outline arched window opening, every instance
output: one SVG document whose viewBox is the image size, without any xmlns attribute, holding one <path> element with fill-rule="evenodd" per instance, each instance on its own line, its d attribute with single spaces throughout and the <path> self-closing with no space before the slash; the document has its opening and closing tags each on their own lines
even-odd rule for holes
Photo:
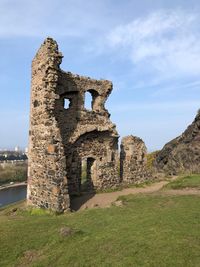
<svg viewBox="0 0 200 267">
<path fill-rule="evenodd" d="M 92 95 L 88 90 L 85 94 L 85 108 L 88 110 L 92 110 L 92 105 L 93 99 Z"/>
<path fill-rule="evenodd" d="M 96 90 L 91 89 L 91 90 L 86 91 L 85 96 L 85 108 L 88 110 L 95 110 L 95 111 L 99 110 L 99 96 L 98 92 L 94 91 Z"/>
<path fill-rule="evenodd" d="M 69 99 L 65 98 L 64 101 L 64 109 L 69 109 L 71 105 L 71 99 Z"/>
</svg>

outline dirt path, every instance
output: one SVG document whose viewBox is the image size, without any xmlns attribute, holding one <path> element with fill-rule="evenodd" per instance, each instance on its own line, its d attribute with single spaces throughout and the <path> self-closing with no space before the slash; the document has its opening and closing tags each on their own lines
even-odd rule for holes
<svg viewBox="0 0 200 267">
<path fill-rule="evenodd" d="M 78 210 L 82 210 L 88 208 L 100 207 L 102 208 L 109 207 L 112 203 L 116 201 L 119 196 L 130 195 L 128 194 L 149 193 L 153 193 L 158 191 L 162 189 L 162 187 L 166 185 L 169 181 L 160 181 L 144 188 L 129 188 L 114 192 L 107 193 L 91 194 L 84 195 L 80 197 L 75 198 L 71 200 L 71 208 L 76 211 Z M 177 195 L 200 194 L 200 191 L 195 189 L 186 189 L 182 190 L 163 190 L 162 193 L 163 194 Z M 175 179 L 177 178 L 172 178 Z"/>
<path fill-rule="evenodd" d="M 98 206 L 99 207 L 109 207 L 113 201 L 114 202 L 120 196 L 132 194 L 145 193 L 151 193 L 155 192 L 159 190 L 165 185 L 169 182 L 166 181 L 163 181 L 156 183 L 144 188 L 130 188 L 124 189 L 120 191 L 112 192 L 108 193 L 92 194 L 83 195 L 83 196 L 72 199 L 71 204 L 72 209 L 75 210 L 82 210 L 86 208 L 90 208 Z"/>
</svg>

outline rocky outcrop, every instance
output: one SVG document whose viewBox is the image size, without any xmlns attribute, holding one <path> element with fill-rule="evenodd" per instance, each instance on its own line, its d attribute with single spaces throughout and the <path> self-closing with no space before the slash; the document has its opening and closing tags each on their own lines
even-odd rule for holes
<svg viewBox="0 0 200 267">
<path fill-rule="evenodd" d="M 185 131 L 182 135 L 174 139 L 165 145 L 161 151 L 157 155 L 154 164 L 157 170 L 162 171 L 171 175 L 181 173 L 200 173 L 200 110 L 199 110 L 193 122 Z"/>
</svg>

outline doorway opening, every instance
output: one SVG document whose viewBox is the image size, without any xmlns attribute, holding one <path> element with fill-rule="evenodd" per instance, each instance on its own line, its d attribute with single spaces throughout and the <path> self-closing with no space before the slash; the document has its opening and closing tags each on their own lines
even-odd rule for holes
<svg viewBox="0 0 200 267">
<path fill-rule="evenodd" d="M 81 189 L 82 193 L 83 191 L 87 192 L 90 191 L 94 191 L 95 187 L 95 183 L 97 178 L 97 174 L 96 161 L 94 158 L 90 157 L 88 158 L 86 158 L 82 159 L 82 163 L 81 178 Z"/>
</svg>

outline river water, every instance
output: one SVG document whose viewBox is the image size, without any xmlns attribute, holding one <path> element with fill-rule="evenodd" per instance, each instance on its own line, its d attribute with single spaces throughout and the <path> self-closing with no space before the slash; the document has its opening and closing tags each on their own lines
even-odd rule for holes
<svg viewBox="0 0 200 267">
<path fill-rule="evenodd" d="M 20 185 L 18 186 L 17 186 L 6 188 L 0 190 L 0 208 L 7 205 L 18 201 L 26 199 L 27 187 L 26 185 Z"/>
</svg>

